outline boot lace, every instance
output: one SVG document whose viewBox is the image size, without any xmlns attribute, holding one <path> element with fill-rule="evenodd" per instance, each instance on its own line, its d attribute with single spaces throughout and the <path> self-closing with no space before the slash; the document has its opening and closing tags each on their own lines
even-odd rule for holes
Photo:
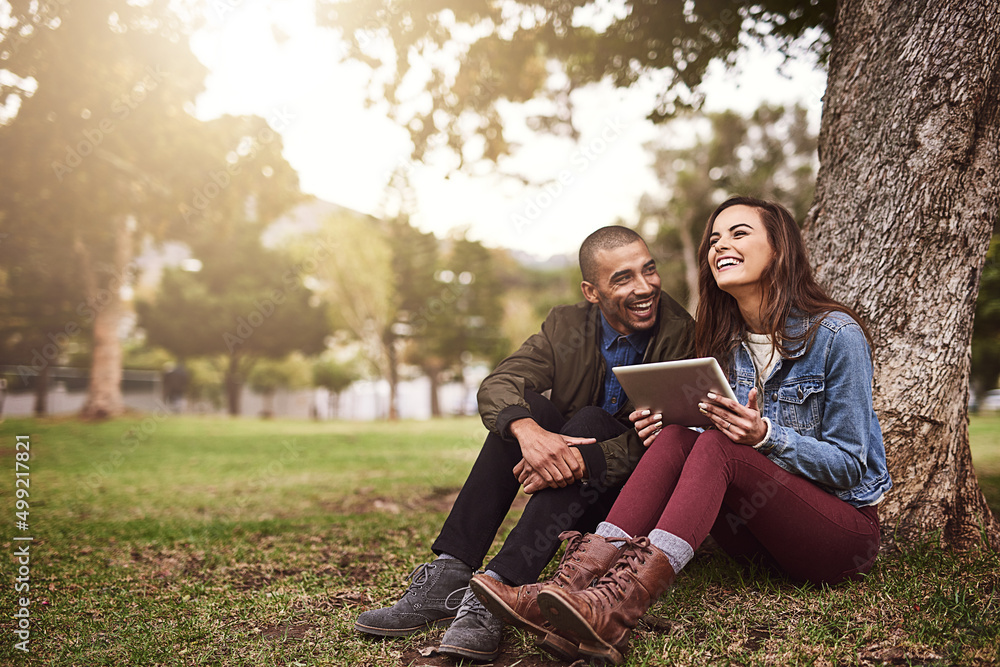
<svg viewBox="0 0 1000 667">
<path fill-rule="evenodd" d="M 426 584 L 430 575 L 429 570 L 435 567 L 430 563 L 423 563 L 415 568 L 407 577 L 411 582 L 406 593 L 415 593 Z"/>
<path fill-rule="evenodd" d="M 483 625 L 493 618 L 492 614 L 484 607 L 480 600 L 476 597 L 471 588 L 467 586 L 452 592 L 445 600 L 445 608 L 450 611 L 458 610 L 453 623 L 458 621 L 466 616 L 471 615 L 478 619 Z M 451 599 L 455 593 L 463 593 L 457 606 L 452 606 Z"/>
<path fill-rule="evenodd" d="M 571 579 L 568 571 L 573 571 L 577 570 L 577 565 L 580 560 L 580 546 L 584 539 L 584 535 L 576 531 L 565 531 L 558 536 L 563 540 L 568 540 L 564 553 L 560 561 L 552 583 L 562 586 Z"/>
<path fill-rule="evenodd" d="M 630 575 L 635 576 L 638 570 L 638 566 L 644 563 L 647 555 L 652 547 L 648 537 L 643 536 L 626 540 L 627 547 L 617 562 L 589 591 L 602 598 L 608 603 L 620 602 L 624 598 L 625 590 L 625 584 Z"/>
</svg>

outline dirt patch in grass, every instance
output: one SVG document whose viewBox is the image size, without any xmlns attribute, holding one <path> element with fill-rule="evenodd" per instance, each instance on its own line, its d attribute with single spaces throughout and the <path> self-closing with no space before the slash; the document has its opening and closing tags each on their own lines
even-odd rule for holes
<svg viewBox="0 0 1000 667">
<path fill-rule="evenodd" d="M 282 624 L 265 626 L 260 629 L 260 635 L 265 639 L 270 641 L 301 640 L 305 639 L 313 634 L 313 631 L 319 629 L 319 626 L 307 623 L 299 623 L 295 624 Z"/>
<path fill-rule="evenodd" d="M 302 573 L 303 569 L 286 569 L 272 568 L 266 565 L 250 564 L 239 564 L 231 568 L 219 568 L 219 574 L 223 576 L 223 580 L 228 580 L 233 589 L 243 591 L 260 590 L 282 579 L 296 576 Z"/>
</svg>

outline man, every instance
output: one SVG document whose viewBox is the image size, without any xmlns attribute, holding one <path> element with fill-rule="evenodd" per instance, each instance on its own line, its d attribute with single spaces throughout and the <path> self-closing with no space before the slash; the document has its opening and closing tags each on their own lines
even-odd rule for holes
<svg viewBox="0 0 1000 667">
<path fill-rule="evenodd" d="M 432 549 L 439 558 L 416 569 L 407 592 L 392 607 L 364 612 L 357 619 L 356 630 L 380 636 L 405 636 L 428 627 L 450 624 L 438 650 L 451 657 L 488 661 L 498 656 L 502 622 L 485 609 L 468 588 L 473 571 L 480 567 L 520 487 L 531 496 L 518 522 L 484 572 L 498 581 L 513 586 L 534 582 L 558 548 L 562 530 L 591 531 L 607 515 L 621 487 L 645 450 L 627 417 L 634 409 L 611 370 L 613 366 L 687 358 L 693 354 L 693 321 L 686 311 L 663 291 L 655 263 L 642 237 L 626 227 L 614 226 L 598 229 L 582 243 L 579 254 L 584 301 L 551 310 L 540 330 L 504 361 L 484 380 L 478 394 L 480 412 L 489 435 Z"/>
</svg>

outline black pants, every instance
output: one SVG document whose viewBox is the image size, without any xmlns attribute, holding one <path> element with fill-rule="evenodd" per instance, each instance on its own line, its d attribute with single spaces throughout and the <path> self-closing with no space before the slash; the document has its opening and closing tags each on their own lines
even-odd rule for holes
<svg viewBox="0 0 1000 667">
<path fill-rule="evenodd" d="M 560 545 L 559 533 L 565 530 L 593 531 L 606 516 L 617 497 L 620 487 L 610 489 L 594 484 L 576 483 L 562 488 L 547 488 L 532 494 L 516 526 L 510 533 L 500 551 L 488 566 L 516 586 L 535 582 Z M 490 433 L 432 549 L 436 554 L 447 553 L 460 559 L 475 570 L 480 567 L 520 487 L 512 470 L 522 457 L 518 442 L 512 437 L 504 438 Z M 527 392 L 525 398 L 537 423 L 549 431 L 577 437 L 594 437 L 600 442 L 621 434 L 628 428 L 598 406 L 584 408 L 567 421 L 549 400 L 533 392 Z"/>
</svg>

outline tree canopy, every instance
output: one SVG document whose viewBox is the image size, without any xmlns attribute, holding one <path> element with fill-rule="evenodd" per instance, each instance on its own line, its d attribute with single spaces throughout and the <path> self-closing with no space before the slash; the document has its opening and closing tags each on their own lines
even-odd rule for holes
<svg viewBox="0 0 1000 667">
<path fill-rule="evenodd" d="M 92 339 L 91 386 L 85 414 L 98 417 L 118 414 L 123 408 L 120 390 L 122 355 L 118 329 L 124 312 L 121 295 L 136 277 L 134 245 L 143 238 L 184 240 L 198 246 L 223 226 L 244 219 L 249 190 L 259 218 L 272 217 L 289 205 L 298 189 L 296 176 L 281 156 L 281 141 L 274 128 L 282 119 L 224 117 L 205 123 L 191 115 L 206 73 L 187 45 L 187 30 L 192 26 L 186 4 L 157 0 L 137 4 L 121 0 L 95 0 L 86 4 L 7 2 L 0 52 L 0 98 L 5 99 L 7 113 L 0 123 L 0 182 L 0 231 L 19 237 L 20 247 L 32 246 L 44 263 L 49 284 L 76 282 L 82 291 L 75 312 L 59 328 L 71 327 Z"/>
<path fill-rule="evenodd" d="M 586 0 L 562 3 L 528 0 L 514 4 L 493 0 L 478 0 L 456 4 L 422 0 L 321 0 L 316 8 L 320 23 L 338 29 L 350 45 L 350 56 L 368 64 L 378 72 L 370 94 L 374 103 L 386 105 L 391 117 L 410 131 L 416 161 L 431 147 L 448 146 L 466 167 L 480 160 L 496 161 L 513 150 L 505 135 L 504 105 L 535 100 L 528 126 L 575 137 L 572 92 L 583 86 L 604 80 L 625 88 L 644 81 L 654 82 L 661 93 L 649 116 L 661 122 L 686 109 L 699 108 L 704 96 L 697 90 L 713 59 L 733 64 L 748 39 L 764 41 L 789 54 L 808 54 L 825 63 L 834 27 L 835 0 L 812 0 L 803 3 L 784 0 L 745 1 L 691 0 L 684 2 L 641 2 L 630 0 L 614 5 Z"/>
</svg>

